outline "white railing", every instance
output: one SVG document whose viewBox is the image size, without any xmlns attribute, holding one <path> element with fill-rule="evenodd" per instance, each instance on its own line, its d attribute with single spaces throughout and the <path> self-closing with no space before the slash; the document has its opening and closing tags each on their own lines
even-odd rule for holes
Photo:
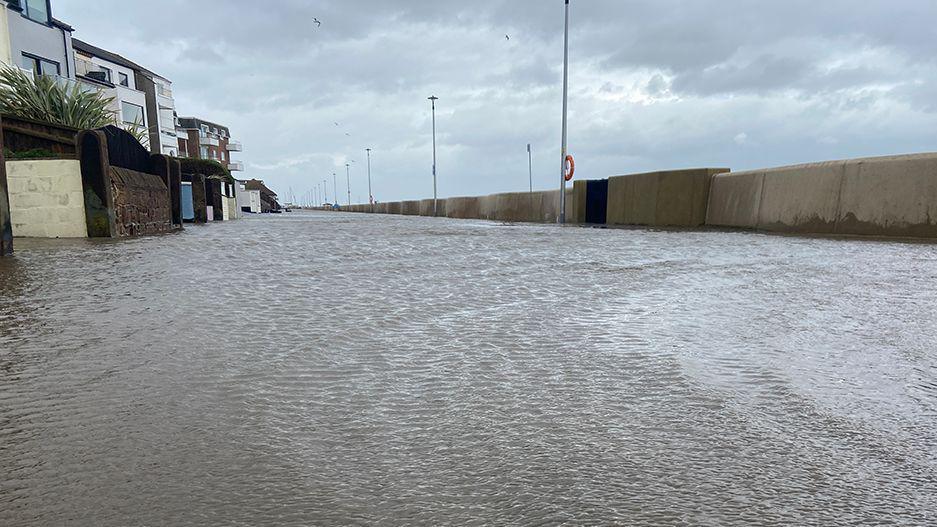
<svg viewBox="0 0 937 527">
<path fill-rule="evenodd" d="M 238 161 L 231 161 L 233 162 L 229 162 L 227 166 L 230 171 L 241 172 L 245 171 L 244 170 L 244 165 L 242 162 Z"/>
<path fill-rule="evenodd" d="M 229 140 L 227 147 L 227 150 L 231 152 L 239 152 L 243 151 L 243 147 L 241 142 L 237 141 L 233 141 Z"/>
<path fill-rule="evenodd" d="M 202 146 L 220 146 L 220 142 L 218 138 L 206 136 L 199 137 L 199 144 Z"/>
</svg>

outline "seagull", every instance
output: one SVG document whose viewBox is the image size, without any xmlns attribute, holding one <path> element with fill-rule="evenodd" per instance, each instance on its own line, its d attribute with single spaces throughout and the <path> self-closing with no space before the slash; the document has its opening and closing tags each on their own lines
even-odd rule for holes
<svg viewBox="0 0 937 527">
<path fill-rule="evenodd" d="M 334 126 L 339 126 L 339 123 L 337 122 L 333 123 L 336 125 Z"/>
<path fill-rule="evenodd" d="M 508 41 L 510 40 L 510 36 L 509 35 L 505 35 L 506 40 Z"/>
<path fill-rule="evenodd" d="M 314 23 L 315 23 L 317 27 L 321 27 L 321 21 L 314 17 L 313 22 Z"/>
<path fill-rule="evenodd" d="M 346 131 L 345 135 L 350 137 L 350 133 L 347 133 Z"/>
</svg>

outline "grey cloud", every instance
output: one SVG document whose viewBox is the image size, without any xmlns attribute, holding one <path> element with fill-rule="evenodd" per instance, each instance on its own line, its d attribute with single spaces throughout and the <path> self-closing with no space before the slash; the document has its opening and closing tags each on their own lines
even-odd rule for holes
<svg viewBox="0 0 937 527">
<path fill-rule="evenodd" d="M 55 15 L 76 27 L 76 36 L 126 56 L 172 79 L 179 111 L 225 122 L 244 143 L 245 176 L 265 178 L 276 190 L 302 189 L 344 168 L 340 159 L 363 159 L 363 148 L 374 147 L 376 196 L 383 200 L 425 196 L 431 192 L 430 94 L 440 95 L 440 187 L 443 194 L 475 194 L 522 188 L 526 185 L 526 142 L 534 143 L 535 185 L 552 189 L 559 169 L 560 70 L 562 57 L 562 0 L 281 0 L 262 2 L 251 0 L 96 0 L 54 0 Z M 835 157 L 931 149 L 928 139 L 937 133 L 937 3 L 916 1 L 846 0 L 767 2 L 756 0 L 572 0 L 570 141 L 583 175 L 593 176 L 698 164 L 717 164 L 741 168 Z M 353 194 L 360 194 L 363 165 L 353 170 Z M 321 28 L 312 26 L 312 16 L 324 22 Z M 743 130 L 749 140 L 735 141 Z"/>
</svg>

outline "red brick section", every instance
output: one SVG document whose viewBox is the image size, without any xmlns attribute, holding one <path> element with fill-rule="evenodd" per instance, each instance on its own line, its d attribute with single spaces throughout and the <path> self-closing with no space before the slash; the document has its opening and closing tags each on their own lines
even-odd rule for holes
<svg viewBox="0 0 937 527">
<path fill-rule="evenodd" d="M 209 155 L 204 158 L 201 154 L 200 136 L 198 130 L 186 130 L 188 137 L 178 139 L 179 147 L 179 152 L 185 152 L 187 157 L 199 159 L 214 159 L 226 166 L 230 161 L 230 154 L 227 149 L 229 142 L 229 138 L 219 137 L 219 146 L 206 146 Z"/>
<path fill-rule="evenodd" d="M 113 194 L 118 237 L 126 237 L 164 233 L 173 231 L 170 195 L 164 181 L 158 176 L 116 167 L 111 167 L 110 181 Z"/>
</svg>

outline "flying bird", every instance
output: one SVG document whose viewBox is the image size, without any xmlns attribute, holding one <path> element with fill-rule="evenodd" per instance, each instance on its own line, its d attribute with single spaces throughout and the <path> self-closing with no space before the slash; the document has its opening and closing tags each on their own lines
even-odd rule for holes
<svg viewBox="0 0 937 527">
<path fill-rule="evenodd" d="M 334 126 L 339 126 L 339 123 L 337 122 L 333 123 L 336 125 Z"/>
<path fill-rule="evenodd" d="M 505 35 L 506 40 L 508 41 L 510 40 L 510 36 L 509 35 Z"/>
<path fill-rule="evenodd" d="M 314 17 L 313 22 L 317 27 L 321 27 L 321 21 Z"/>
</svg>

